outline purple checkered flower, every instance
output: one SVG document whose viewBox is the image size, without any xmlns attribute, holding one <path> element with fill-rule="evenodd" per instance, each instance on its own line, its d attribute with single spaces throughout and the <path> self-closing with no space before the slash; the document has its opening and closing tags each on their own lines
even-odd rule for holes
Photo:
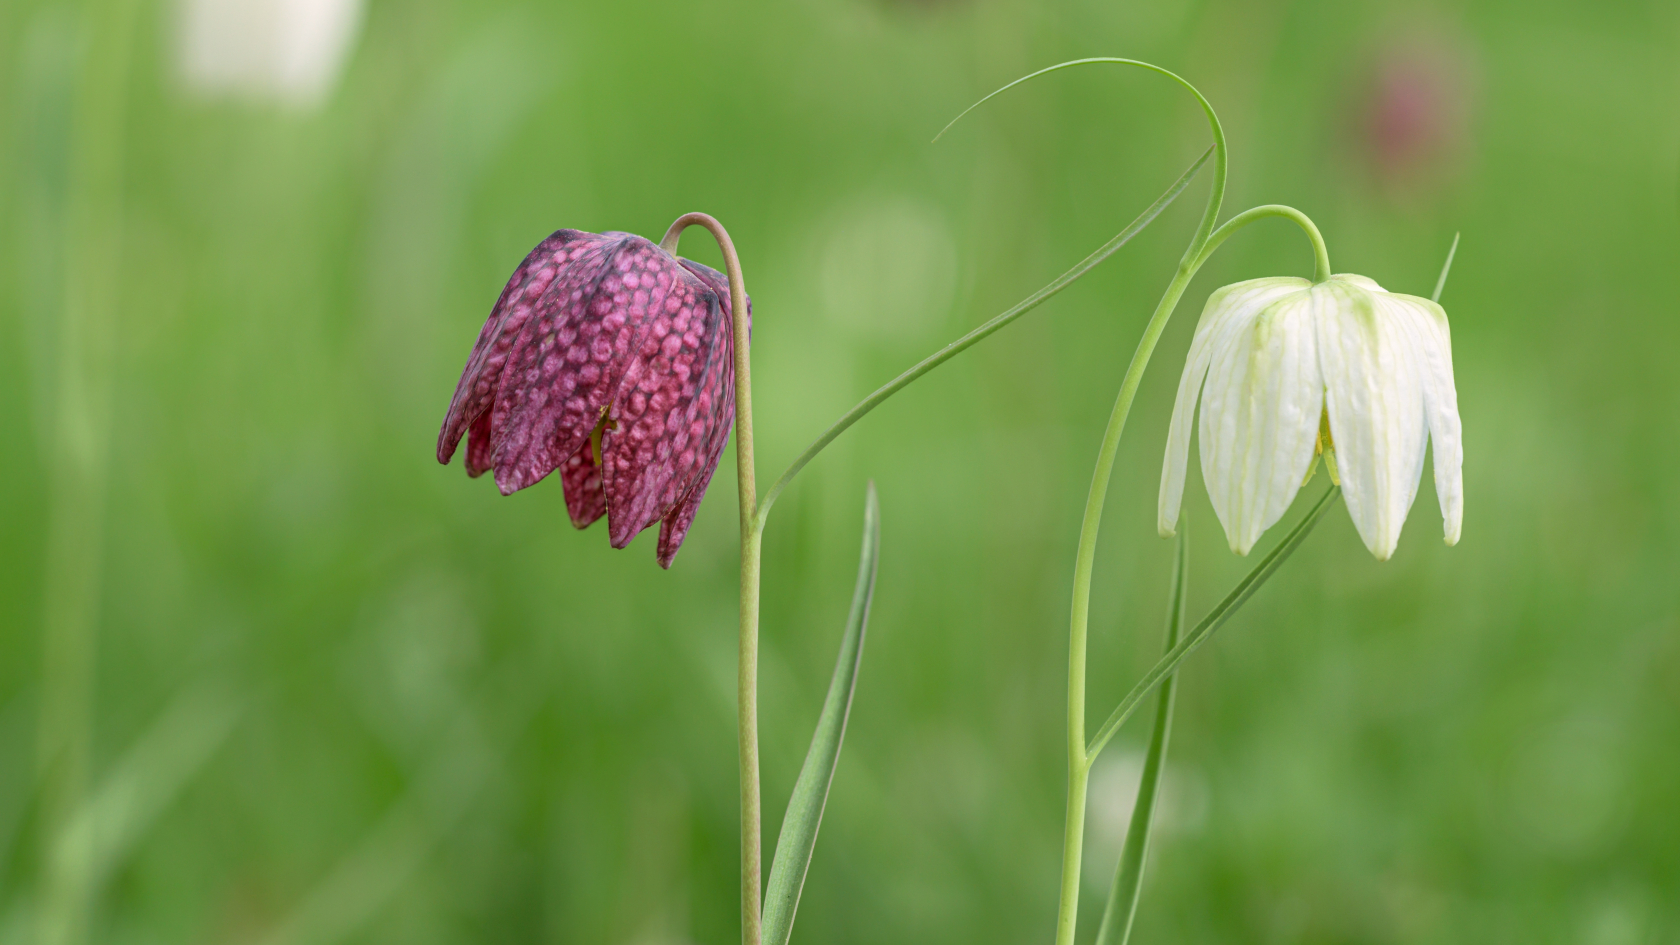
<svg viewBox="0 0 1680 945">
<path fill-rule="evenodd" d="M 438 460 L 447 465 L 463 435 L 467 436 L 466 471 L 475 477 L 490 469 L 503 495 L 531 486 L 558 468 L 571 521 L 580 530 L 606 514 L 611 546 L 623 549 L 644 528 L 661 523 L 656 560 L 668 568 L 685 536 L 715 468 L 734 419 L 734 375 L 730 296 L 725 275 L 692 261 L 675 258 L 650 241 L 628 233 L 559 230 L 539 244 L 515 270 L 482 329 L 455 392 L 438 438 Z"/>
</svg>

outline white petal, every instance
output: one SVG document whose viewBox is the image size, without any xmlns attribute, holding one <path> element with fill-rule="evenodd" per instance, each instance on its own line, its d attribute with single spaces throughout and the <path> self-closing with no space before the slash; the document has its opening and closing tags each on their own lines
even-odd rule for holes
<svg viewBox="0 0 1680 945">
<path fill-rule="evenodd" d="M 1326 389 L 1326 403 L 1339 471 L 1349 512 L 1366 546 L 1381 561 L 1391 556 L 1417 488 L 1426 438 L 1420 371 L 1407 320 L 1394 318 L 1388 294 L 1339 277 L 1313 288 L 1320 357 Z"/>
<path fill-rule="evenodd" d="M 1246 556 L 1263 532 L 1282 516 L 1300 488 L 1313 455 L 1323 401 L 1323 382 L 1318 361 L 1311 292 L 1298 285 L 1269 304 L 1242 330 L 1219 340 L 1212 355 L 1201 413 L 1200 450 L 1204 478 L 1212 502 L 1233 551 Z"/>
<path fill-rule="evenodd" d="M 1442 513 L 1445 543 L 1455 545 L 1461 534 L 1463 494 L 1462 487 L 1462 434 L 1452 364 L 1450 333 L 1447 317 L 1439 305 L 1430 300 L 1406 295 L 1391 295 L 1391 308 L 1410 326 L 1420 374 L 1424 410 L 1432 445 L 1435 486 Z"/>
<path fill-rule="evenodd" d="M 1221 340 L 1247 327 L 1264 307 L 1279 296 L 1311 286 L 1305 280 L 1293 278 L 1264 278 L 1230 285 L 1217 290 L 1211 295 L 1198 322 L 1178 390 L 1169 431 L 1158 504 L 1158 529 L 1163 538 L 1174 534 L 1181 505 L 1187 463 L 1192 421 L 1213 351 Z"/>
</svg>

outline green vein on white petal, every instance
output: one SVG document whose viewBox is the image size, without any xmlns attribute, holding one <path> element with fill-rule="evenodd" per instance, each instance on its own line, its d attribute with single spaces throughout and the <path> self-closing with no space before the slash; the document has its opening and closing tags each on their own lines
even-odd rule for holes
<svg viewBox="0 0 1680 945">
<path fill-rule="evenodd" d="M 1202 467 L 1211 498 L 1234 551 L 1245 556 L 1266 528 L 1281 518 L 1300 485 L 1313 454 L 1322 384 L 1319 376 L 1309 290 L 1296 290 L 1277 298 L 1261 296 L 1265 304 L 1242 331 L 1233 333 L 1216 353 L 1204 393 L 1201 432 Z"/>
<path fill-rule="evenodd" d="M 1378 310 L 1378 295 L 1355 284 L 1333 280 L 1323 286 L 1318 309 L 1321 360 L 1327 392 L 1326 402 L 1337 452 L 1337 462 L 1350 513 L 1365 545 L 1381 561 L 1392 555 L 1416 483 L 1414 466 L 1423 448 L 1424 426 L 1421 391 L 1409 348 Z"/>
</svg>

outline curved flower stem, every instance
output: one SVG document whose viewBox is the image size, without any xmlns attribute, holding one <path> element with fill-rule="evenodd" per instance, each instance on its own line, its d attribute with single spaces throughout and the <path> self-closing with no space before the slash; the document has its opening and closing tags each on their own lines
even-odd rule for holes
<svg viewBox="0 0 1680 945">
<path fill-rule="evenodd" d="M 1112 57 L 1093 57 L 1060 63 L 1031 73 L 1001 87 L 971 105 L 944 127 L 935 137 L 935 141 L 970 112 L 999 94 L 1039 76 L 1064 69 L 1087 64 L 1114 64 L 1134 66 L 1163 75 L 1183 87 L 1195 98 L 1207 117 L 1214 141 L 1215 159 L 1215 175 L 1207 209 L 1192 241 L 1192 247 L 1198 247 L 1204 243 L 1212 231 L 1223 197 L 1227 175 L 1227 156 L 1225 139 L 1222 128 L 1211 105 L 1199 91 L 1186 80 L 1171 71 L 1144 61 Z"/>
<path fill-rule="evenodd" d="M 1199 269 L 1217 247 L 1243 227 L 1258 220 L 1273 217 L 1281 217 L 1295 222 L 1303 231 L 1311 243 L 1314 252 L 1315 266 L 1314 283 L 1326 281 L 1332 274 L 1326 246 L 1317 226 L 1301 211 L 1285 205 L 1262 205 L 1243 212 L 1229 219 L 1210 235 L 1193 266 Z"/>
<path fill-rule="evenodd" d="M 1124 426 L 1144 372 L 1160 336 L 1192 278 L 1218 245 L 1246 224 L 1276 215 L 1296 221 L 1307 235 L 1314 248 L 1316 282 L 1330 277 L 1329 259 L 1321 236 L 1312 221 L 1299 211 L 1279 205 L 1261 206 L 1238 215 L 1214 231 L 1210 225 L 1218 212 L 1225 164 L 1222 159 L 1203 223 L 1147 325 L 1125 375 L 1101 444 L 1083 519 L 1075 568 L 1070 629 L 1068 724 L 1069 778 L 1067 820 L 1064 836 L 1063 873 L 1056 945 L 1071 945 L 1076 925 L 1087 781 L 1094 757 L 1119 724 L 1113 723 L 1088 750 L 1085 741 L 1085 686 L 1089 604 L 1097 539 L 1107 492 Z M 1223 152 L 1223 136 L 1216 134 L 1216 146 Z"/>
<path fill-rule="evenodd" d="M 1004 89 L 1046 72 L 1081 64 L 1110 63 L 1133 65 L 1168 76 L 1189 91 L 1204 109 L 1215 143 L 1215 174 L 1203 217 L 1168 287 L 1146 327 L 1123 380 L 1102 441 L 1084 513 L 1075 567 L 1069 637 L 1067 732 L 1068 778 L 1061 885 L 1055 945 L 1071 945 L 1076 930 L 1079 885 L 1089 772 L 1093 756 L 1087 752 L 1085 742 L 1085 692 L 1090 590 L 1098 535 L 1106 494 L 1122 433 L 1141 378 L 1161 334 L 1179 300 L 1202 261 L 1202 251 L 1213 232 L 1225 190 L 1227 171 L 1226 142 L 1218 118 L 1204 96 L 1184 79 L 1157 66 L 1133 60 L 1107 58 L 1078 60 L 1045 69 L 1016 81 Z"/>
<path fill-rule="evenodd" d="M 739 489 L 740 551 L 740 613 L 738 659 L 738 726 L 741 821 L 741 912 L 743 945 L 759 945 L 761 937 L 761 806 L 757 724 L 757 677 L 762 521 L 757 515 L 747 297 L 738 255 L 726 230 L 715 218 L 703 213 L 686 213 L 673 223 L 660 243 L 663 250 L 674 255 L 683 229 L 700 224 L 712 234 L 723 254 L 731 298 L 735 392 L 735 433 Z"/>
<path fill-rule="evenodd" d="M 1071 945 L 1076 930 L 1079 882 L 1088 776 L 1093 757 L 1085 747 L 1085 694 L 1089 607 L 1097 539 L 1108 487 L 1124 426 L 1144 370 L 1160 335 L 1196 269 L 1189 257 L 1199 248 L 1193 243 L 1145 330 L 1122 383 L 1101 444 L 1082 522 L 1075 568 L 1069 644 L 1067 744 L 1068 750 L 1068 793 L 1064 840 L 1062 880 L 1056 940 L 1057 945 Z M 1210 201 L 1210 216 L 1218 210 Z"/>
</svg>

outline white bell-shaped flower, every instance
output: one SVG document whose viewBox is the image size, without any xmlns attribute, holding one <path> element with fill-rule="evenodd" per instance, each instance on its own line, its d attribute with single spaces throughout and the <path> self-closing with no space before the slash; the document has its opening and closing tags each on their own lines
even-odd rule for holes
<svg viewBox="0 0 1680 945">
<path fill-rule="evenodd" d="M 1462 514 L 1462 445 L 1447 317 L 1439 305 L 1427 299 L 1387 292 L 1371 279 L 1344 273 L 1317 284 L 1298 278 L 1263 278 L 1231 285 L 1213 292 L 1197 325 L 1172 416 L 1159 499 L 1159 531 L 1173 535 L 1182 499 L 1192 419 L 1201 395 L 1200 450 L 1203 478 L 1232 550 L 1246 555 L 1264 531 L 1280 519 L 1325 452 L 1331 476 L 1339 476 L 1349 512 L 1364 543 L 1380 561 L 1391 556 L 1421 478 L 1426 438 L 1433 440 L 1435 481 L 1448 546 L 1459 540 Z"/>
</svg>

